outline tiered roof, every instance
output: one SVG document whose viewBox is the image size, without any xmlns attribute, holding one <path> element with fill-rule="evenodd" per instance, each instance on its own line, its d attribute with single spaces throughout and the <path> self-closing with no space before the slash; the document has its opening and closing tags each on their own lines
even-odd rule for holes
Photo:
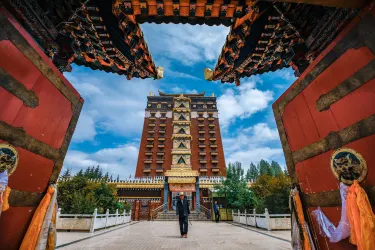
<svg viewBox="0 0 375 250">
<path fill-rule="evenodd" d="M 61 71 L 70 71 L 72 63 L 123 75 L 130 79 L 134 77 L 160 79 L 163 75 L 162 67 L 156 67 L 148 48 L 139 24 L 144 22 L 165 23 L 181 23 L 231 26 L 230 30 L 215 68 L 205 70 L 205 79 L 210 80 L 239 83 L 240 78 L 272 71 L 291 66 L 295 69 L 296 75 L 302 73 L 317 55 L 326 48 L 349 20 L 355 16 L 358 10 L 297 3 L 289 3 L 294 1 L 283 0 L 277 1 L 238 0 L 78 0 L 17 0 L 4 0 L 6 6 L 19 20 Z M 340 7 L 361 7 L 367 1 L 319 1 L 328 5 Z M 300 2 L 317 3 L 311 0 L 304 0 Z M 160 96 L 170 96 L 161 92 Z"/>
<path fill-rule="evenodd" d="M 295 69 L 297 75 L 303 72 L 314 58 L 325 48 L 345 23 L 353 17 L 356 11 L 349 9 L 341 9 L 303 4 L 285 4 L 277 3 L 273 4 L 260 2 L 253 6 L 245 16 L 236 20 L 231 29 L 214 70 L 205 69 L 205 78 L 208 80 L 221 80 L 221 82 L 235 82 L 238 86 L 241 78 L 276 70 L 291 66 Z M 332 33 L 328 34 L 322 28 L 329 28 Z"/>
</svg>

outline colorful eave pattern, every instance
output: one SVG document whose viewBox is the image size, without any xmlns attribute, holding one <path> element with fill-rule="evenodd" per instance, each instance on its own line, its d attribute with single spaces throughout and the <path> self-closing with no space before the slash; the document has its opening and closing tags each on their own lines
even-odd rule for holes
<svg viewBox="0 0 375 250">
<path fill-rule="evenodd" d="M 297 76 L 302 73 L 321 51 L 329 45 L 349 20 L 354 17 L 358 10 L 292 3 L 267 2 L 252 0 L 86 0 L 4 0 L 5 5 L 15 16 L 33 37 L 61 71 L 71 71 L 73 63 L 126 76 L 129 80 L 133 78 L 150 78 L 159 79 L 163 77 L 163 68 L 155 66 L 139 24 L 144 22 L 161 23 L 182 23 L 232 26 L 227 38 L 214 70 L 205 69 L 205 79 L 240 84 L 241 78 L 272 71 L 292 66 Z"/>
<path fill-rule="evenodd" d="M 123 4 L 126 11 L 125 13 L 131 15 L 135 15 L 136 19 L 139 23 L 143 23 L 147 22 L 152 23 L 181 23 L 185 24 L 186 23 L 194 25 L 197 24 L 201 25 L 204 24 L 212 26 L 213 25 L 220 25 L 231 26 L 233 17 L 234 18 L 242 17 L 246 12 L 247 6 L 253 6 L 257 1 L 255 0 L 115 0 L 117 4 Z"/>
<path fill-rule="evenodd" d="M 245 16 L 237 19 L 232 26 L 214 70 L 208 69 L 204 70 L 205 80 L 226 82 L 240 84 L 240 79 L 242 78 L 277 70 L 287 67 L 292 66 L 295 71 L 296 76 L 300 75 L 316 57 L 334 38 L 342 28 L 346 22 L 352 18 L 357 10 L 349 9 L 342 9 L 302 4 L 283 4 L 259 2 L 248 10 Z"/>
<path fill-rule="evenodd" d="M 156 66 L 151 56 L 139 25 L 135 20 L 134 15 L 124 14 L 124 8 L 109 1 L 95 0 L 88 1 L 78 0 L 65 1 L 61 0 L 5 0 L 6 5 L 30 33 L 38 42 L 60 71 L 71 71 L 71 64 L 83 65 L 93 69 L 125 75 L 129 80 L 133 78 L 150 78 L 159 79 L 163 77 L 163 69 Z"/>
</svg>

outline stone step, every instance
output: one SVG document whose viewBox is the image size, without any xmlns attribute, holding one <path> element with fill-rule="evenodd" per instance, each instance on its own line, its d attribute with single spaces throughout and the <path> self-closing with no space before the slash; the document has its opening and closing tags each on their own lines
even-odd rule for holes
<svg viewBox="0 0 375 250">
<path fill-rule="evenodd" d="M 178 218 L 175 211 L 169 211 L 165 212 L 159 212 L 154 220 L 161 221 L 177 221 L 178 219 Z M 192 211 L 189 216 L 189 219 L 195 221 L 210 221 L 211 219 L 206 217 L 208 216 L 204 213 L 200 212 Z"/>
</svg>

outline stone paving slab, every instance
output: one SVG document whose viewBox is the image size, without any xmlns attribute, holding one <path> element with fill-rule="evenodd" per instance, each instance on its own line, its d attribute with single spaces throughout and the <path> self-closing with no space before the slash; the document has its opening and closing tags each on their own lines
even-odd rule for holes
<svg viewBox="0 0 375 250">
<path fill-rule="evenodd" d="M 227 223 L 202 222 L 194 221 L 189 226 L 189 233 L 187 239 L 179 237 L 179 227 L 177 221 L 146 221 L 142 222 L 137 222 L 104 231 L 99 231 L 93 234 L 87 233 L 63 232 L 59 232 L 57 236 L 58 241 L 57 245 L 58 249 L 84 249 L 82 250 L 91 249 L 96 250 L 103 249 L 107 250 L 128 249 L 144 250 L 165 249 L 200 249 L 204 250 L 213 249 L 252 249 L 256 250 L 269 249 L 291 249 L 290 240 L 290 231 L 280 231 L 272 232 L 251 230 Z M 82 241 L 74 243 L 77 239 Z M 83 239 L 90 236 L 92 238 Z M 67 246 L 59 247 L 63 244 Z"/>
</svg>

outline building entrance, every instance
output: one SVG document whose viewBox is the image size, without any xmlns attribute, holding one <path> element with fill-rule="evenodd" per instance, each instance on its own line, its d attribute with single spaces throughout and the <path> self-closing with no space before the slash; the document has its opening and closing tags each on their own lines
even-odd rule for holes
<svg viewBox="0 0 375 250">
<path fill-rule="evenodd" d="M 175 212 L 176 208 L 177 202 L 180 198 L 179 196 L 179 192 L 172 192 L 172 203 L 171 207 Z M 192 192 L 184 192 L 185 196 L 185 200 L 186 198 L 189 202 L 189 207 L 191 211 L 192 207 Z"/>
</svg>

